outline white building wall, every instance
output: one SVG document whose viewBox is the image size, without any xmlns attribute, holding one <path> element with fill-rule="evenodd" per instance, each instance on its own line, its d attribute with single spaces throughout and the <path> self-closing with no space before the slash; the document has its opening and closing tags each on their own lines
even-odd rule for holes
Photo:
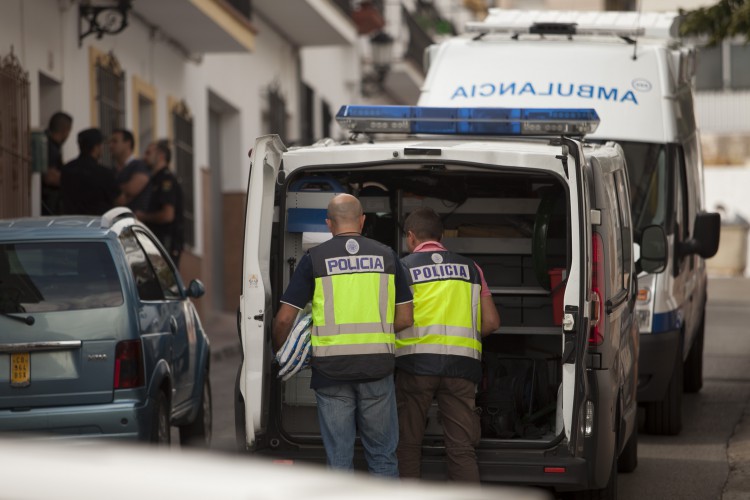
<svg viewBox="0 0 750 500">
<path fill-rule="evenodd" d="M 239 143 L 231 150 L 222 150 L 225 168 L 222 172 L 223 191 L 245 191 L 249 172 L 249 160 L 247 155 L 256 137 L 271 132 L 264 129 L 262 119 L 266 106 L 266 93 L 270 85 L 277 85 L 286 101 L 288 120 L 286 141 L 296 140 L 299 132 L 298 118 L 299 102 L 297 56 L 295 49 L 269 27 L 259 21 L 255 21 L 258 32 L 264 35 L 256 37 L 256 50 L 251 54 L 206 54 L 200 67 L 193 67 L 187 77 L 196 88 L 192 91 L 201 102 L 199 106 L 201 129 L 196 128 L 196 149 L 200 149 L 197 140 L 200 135 L 201 157 L 196 157 L 196 163 L 202 166 L 208 166 L 208 89 L 240 112 L 239 124 L 240 128 Z"/>
<path fill-rule="evenodd" d="M 338 47 L 309 47 L 301 49 L 301 68 L 302 80 L 315 91 L 315 99 L 314 134 L 316 139 L 322 137 L 322 101 L 327 101 L 334 116 L 340 107 L 347 104 L 358 104 L 361 100 L 359 89 L 361 78 L 361 67 L 356 47 L 336 46 Z M 331 134 L 333 138 L 341 138 L 343 133 L 337 124 L 333 123 L 331 127 Z"/>
<path fill-rule="evenodd" d="M 235 139 L 223 147 L 222 192 L 245 191 L 249 172 L 248 152 L 256 137 L 269 132 L 263 128 L 262 117 L 266 108 L 265 93 L 270 84 L 277 85 L 286 100 L 288 119 L 288 141 L 296 140 L 299 131 L 298 118 L 299 100 L 297 51 L 271 28 L 258 19 L 254 21 L 258 34 L 254 53 L 206 54 L 199 63 L 173 45 L 160 33 L 152 34 L 147 26 L 131 15 L 128 27 L 122 33 L 97 40 L 92 34 L 78 47 L 78 5 L 73 2 L 53 0 L 3 0 L 0 6 L 0 55 L 7 54 L 12 46 L 23 67 L 29 72 L 31 124 L 32 128 L 45 128 L 39 117 L 39 71 L 62 83 L 62 110 L 74 116 L 73 130 L 63 149 L 63 157 L 67 161 L 77 156 L 76 133 L 91 126 L 90 45 L 104 53 L 112 51 L 125 72 L 125 127 L 133 129 L 133 75 L 137 76 L 156 89 L 156 137 L 170 137 L 168 99 L 185 100 L 192 114 L 194 125 L 194 161 L 196 233 L 196 254 L 201 255 L 203 218 L 200 169 L 209 166 L 208 126 L 209 90 L 237 110 Z M 335 95 L 344 91 L 335 85 L 325 91 L 326 83 L 343 81 L 329 68 L 315 79 L 322 94 L 333 103 L 342 100 Z M 335 71 L 342 71 L 347 61 L 342 61 Z"/>
<path fill-rule="evenodd" d="M 723 223 L 736 224 L 739 217 L 745 221 L 750 221 L 750 201 L 747 195 L 747 186 L 750 186 L 750 166 L 740 167 L 705 167 L 705 189 L 706 209 L 710 211 L 722 210 Z M 713 263 L 719 268 L 741 268 L 742 264 L 750 264 L 750 245 L 746 245 L 746 249 L 743 263 L 741 252 L 741 239 L 720 240 L 720 247 L 729 245 L 717 258 L 721 261 Z M 750 277 L 750 267 L 745 267 L 743 276 Z M 734 226 L 734 231 L 738 231 L 740 226 Z M 709 262 L 709 270 L 711 270 L 712 263 Z"/>
<path fill-rule="evenodd" d="M 542 10 L 565 10 L 588 11 L 594 11 L 603 10 L 605 5 L 605 0 L 495 0 L 495 5 L 500 8 L 511 9 Z"/>
<path fill-rule="evenodd" d="M 701 91 L 695 93 L 696 113 L 702 132 L 717 134 L 750 134 L 750 96 L 750 91 L 730 91 Z"/>
</svg>

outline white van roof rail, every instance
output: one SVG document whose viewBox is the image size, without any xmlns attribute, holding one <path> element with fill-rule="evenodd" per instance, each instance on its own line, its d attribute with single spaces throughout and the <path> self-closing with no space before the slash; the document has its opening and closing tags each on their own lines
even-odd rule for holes
<svg viewBox="0 0 750 500">
<path fill-rule="evenodd" d="M 679 39 L 679 25 L 681 17 L 677 12 L 659 13 L 649 12 L 645 13 L 609 11 L 565 11 L 490 9 L 489 14 L 483 22 L 470 22 L 466 24 L 466 31 L 472 33 L 548 34 L 628 37 L 643 36 L 650 38 L 673 40 Z"/>
</svg>

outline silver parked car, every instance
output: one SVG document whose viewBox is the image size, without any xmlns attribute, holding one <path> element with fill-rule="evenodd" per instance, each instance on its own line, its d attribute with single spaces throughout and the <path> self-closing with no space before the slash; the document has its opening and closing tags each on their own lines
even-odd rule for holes
<svg viewBox="0 0 750 500">
<path fill-rule="evenodd" d="M 211 398 L 209 382 L 209 343 L 195 308 L 188 298 L 199 298 L 205 290 L 198 280 L 185 287 L 173 263 L 154 235 L 125 208 L 114 209 L 101 217 L 82 216 L 34 218 L 0 221 L 0 431 L 49 433 L 66 436 L 120 438 L 168 444 L 171 424 L 179 427 L 181 443 L 209 445 L 211 436 Z"/>
</svg>

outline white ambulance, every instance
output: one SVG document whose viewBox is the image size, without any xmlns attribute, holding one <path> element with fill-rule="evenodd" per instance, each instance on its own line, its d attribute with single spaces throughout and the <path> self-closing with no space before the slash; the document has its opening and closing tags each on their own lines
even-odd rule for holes
<svg viewBox="0 0 750 500">
<path fill-rule="evenodd" d="M 645 431 L 657 434 L 678 434 L 682 428 L 681 393 L 701 390 L 707 276 L 703 259 L 713 256 L 718 248 L 719 214 L 704 213 L 703 172 L 698 131 L 695 120 L 691 83 L 694 67 L 694 53 L 677 39 L 678 16 L 672 13 L 525 11 L 493 9 L 484 22 L 468 24 L 467 34 L 428 48 L 426 55 L 429 71 L 418 103 L 423 106 L 514 107 L 592 107 L 601 118 L 601 126 L 586 138 L 591 141 L 616 140 L 624 149 L 628 166 L 635 237 L 653 224 L 663 227 L 668 236 L 669 250 L 668 272 L 657 274 L 641 272 L 638 277 L 638 319 L 641 336 L 638 401 L 646 407 Z"/>
<path fill-rule="evenodd" d="M 631 472 L 637 465 L 637 385 L 638 333 L 636 315 L 635 256 L 643 268 L 657 273 L 666 266 L 666 235 L 658 224 L 645 229 L 634 246 L 626 165 L 622 148 L 614 143 L 586 144 L 579 137 L 596 129 L 596 113 L 585 109 L 547 110 L 344 106 L 336 118 L 353 136 L 341 144 L 328 139 L 312 146 L 287 149 L 277 136 L 258 137 L 252 152 L 246 216 L 239 327 L 244 358 L 237 376 L 235 407 L 239 447 L 289 460 L 325 460 L 309 368 L 282 381 L 271 351 L 271 324 L 291 275 L 306 250 L 331 237 L 325 224 L 327 203 L 339 191 L 357 195 L 367 215 L 363 234 L 394 248 L 401 257 L 407 252 L 401 224 L 407 215 L 418 207 L 431 207 L 443 217 L 446 248 L 474 259 L 482 268 L 501 315 L 501 328 L 483 340 L 483 379 L 478 388 L 477 405 L 481 412 L 482 438 L 477 451 L 482 480 L 539 485 L 585 497 L 612 498 L 616 491 L 618 469 Z M 424 477 L 444 474 L 445 450 L 440 417 L 434 405 L 427 417 L 423 453 Z M 356 455 L 359 465 L 364 462 L 361 448 Z M 384 132 L 400 134 L 395 138 L 385 136 Z"/>
</svg>

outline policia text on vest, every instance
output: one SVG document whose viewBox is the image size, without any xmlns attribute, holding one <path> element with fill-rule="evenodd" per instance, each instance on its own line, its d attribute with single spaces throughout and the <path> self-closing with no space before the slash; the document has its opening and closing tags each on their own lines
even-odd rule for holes
<svg viewBox="0 0 750 500">
<path fill-rule="evenodd" d="M 289 334 L 298 310 L 312 302 L 312 369 L 311 388 L 315 390 L 319 425 L 328 463 L 333 468 L 349 470 L 353 468 L 354 444 L 357 431 L 361 437 L 370 472 L 379 476 L 398 477 L 396 450 L 398 439 L 398 424 L 393 374 L 395 363 L 395 334 L 413 323 L 412 298 L 405 271 L 393 249 L 360 235 L 365 220 L 359 199 L 347 194 L 339 194 L 329 202 L 326 222 L 333 238 L 309 250 L 301 259 L 283 296 L 274 324 L 273 339 L 277 350 Z"/>
<path fill-rule="evenodd" d="M 420 208 L 410 214 L 405 221 L 408 248 L 413 253 L 401 259 L 408 271 L 414 298 L 414 325 L 398 333 L 396 343 L 397 376 L 396 380 L 400 435 L 398 451 L 400 477 L 420 478 L 422 444 L 426 423 L 425 419 L 433 400 L 437 399 L 442 422 L 446 451 L 448 476 L 450 480 L 479 482 L 479 471 L 474 447 L 481 437 L 479 418 L 475 411 L 476 386 L 482 375 L 482 336 L 499 328 L 499 316 L 480 268 L 470 259 L 448 251 L 440 242 L 444 228 L 439 215 L 429 208 Z"/>
</svg>

